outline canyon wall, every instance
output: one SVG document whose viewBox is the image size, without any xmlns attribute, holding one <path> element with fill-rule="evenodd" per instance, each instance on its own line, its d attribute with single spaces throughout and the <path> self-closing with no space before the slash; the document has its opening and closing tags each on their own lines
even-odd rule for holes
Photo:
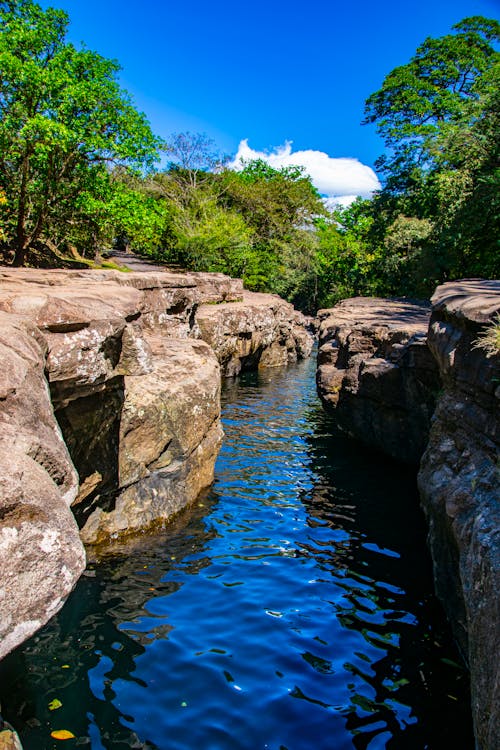
<svg viewBox="0 0 500 750">
<path fill-rule="evenodd" d="M 319 311 L 320 323 L 317 380 L 318 392 L 326 408 L 335 413 L 338 426 L 349 435 L 399 460 L 417 464 L 427 444 L 431 418 L 440 384 L 437 366 L 426 344 L 428 324 L 431 312 L 429 304 L 398 300 L 388 300 L 372 298 L 353 298 L 341 302 L 332 309 Z"/>
<path fill-rule="evenodd" d="M 500 747 L 500 598 L 500 352 L 490 356 L 475 343 L 484 327 L 500 309 L 500 282 L 466 281 L 449 283 L 438 287 L 432 299 L 433 309 L 429 327 L 428 344 L 438 364 L 442 383 L 442 389 L 434 416 L 428 446 L 422 458 L 418 479 L 421 500 L 429 525 L 429 542 L 433 560 L 436 591 L 443 603 L 457 640 L 469 665 L 471 676 L 472 704 L 478 747 L 490 750 Z"/>
<path fill-rule="evenodd" d="M 476 344 L 479 336 L 500 310 L 500 281 L 469 280 L 440 285 L 431 300 L 432 306 L 400 300 L 351 299 L 320 313 L 321 320 L 317 378 L 319 394 L 327 408 L 335 412 L 339 427 L 352 436 L 400 460 L 420 465 L 418 480 L 422 506 L 427 517 L 436 591 L 441 600 L 471 674 L 472 709 L 478 749 L 493 750 L 500 746 L 500 673 L 498 657 L 500 650 L 500 506 L 499 447 L 500 353 L 490 354 Z"/>
</svg>

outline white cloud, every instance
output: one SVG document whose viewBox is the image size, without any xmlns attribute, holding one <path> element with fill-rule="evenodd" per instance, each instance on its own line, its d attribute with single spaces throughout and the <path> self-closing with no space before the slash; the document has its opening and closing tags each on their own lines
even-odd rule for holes
<svg viewBox="0 0 500 750">
<path fill-rule="evenodd" d="M 282 146 L 277 147 L 270 153 L 256 151 L 248 145 L 248 140 L 244 139 L 240 142 L 237 153 L 233 161 L 229 163 L 229 167 L 237 170 L 242 168 L 242 161 L 262 159 L 275 169 L 292 165 L 303 166 L 310 177 L 314 185 L 322 195 L 326 196 L 326 204 L 331 207 L 336 203 L 343 205 L 349 205 L 357 196 L 368 197 L 376 190 L 380 188 L 380 183 L 374 171 L 354 158 L 334 158 L 322 151 L 306 150 L 292 152 L 292 142 L 288 141 Z"/>
</svg>

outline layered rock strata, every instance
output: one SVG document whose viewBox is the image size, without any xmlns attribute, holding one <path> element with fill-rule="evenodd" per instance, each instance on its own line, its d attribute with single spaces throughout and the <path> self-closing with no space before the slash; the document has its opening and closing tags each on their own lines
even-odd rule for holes
<svg viewBox="0 0 500 750">
<path fill-rule="evenodd" d="M 334 410 L 339 427 L 351 436 L 400 460 L 417 464 L 427 443 L 430 423 L 440 382 L 435 362 L 426 344 L 427 330 L 431 307 L 426 303 L 368 298 L 355 298 L 340 302 L 332 309 L 319 311 L 320 323 L 317 379 L 318 392 L 326 408 Z"/>
<path fill-rule="evenodd" d="M 219 274 L 123 273 L 112 271 L 44 271 L 3 269 L 0 273 L 0 343 L 3 367 L 0 376 L 0 600 L 0 655 L 4 655 L 40 627 L 58 610 L 85 566 L 83 542 L 93 545 L 165 522 L 210 484 L 222 436 L 220 421 L 220 365 L 212 347 L 202 339 L 203 321 L 215 311 L 237 308 L 236 318 L 245 320 L 243 341 L 252 340 L 251 317 L 259 312 L 255 325 L 255 363 L 278 364 L 308 353 L 312 339 L 305 331 L 305 323 L 288 304 L 268 295 L 253 303 L 251 294 L 244 305 L 242 283 Z M 235 339 L 232 328 L 226 339 Z"/>
<path fill-rule="evenodd" d="M 436 590 L 443 603 L 459 644 L 470 668 L 473 713 L 478 749 L 489 750 L 500 747 L 500 672 L 498 656 L 500 652 L 500 487 L 499 460 L 500 436 L 500 353 L 490 355 L 476 343 L 480 333 L 500 310 L 500 281 L 465 281 L 450 283 L 438 287 L 432 299 L 433 307 L 429 330 L 428 344 L 438 364 L 443 387 L 434 416 L 428 445 L 422 459 L 418 480 L 421 498 L 429 526 L 429 541 L 433 559 Z"/>
</svg>

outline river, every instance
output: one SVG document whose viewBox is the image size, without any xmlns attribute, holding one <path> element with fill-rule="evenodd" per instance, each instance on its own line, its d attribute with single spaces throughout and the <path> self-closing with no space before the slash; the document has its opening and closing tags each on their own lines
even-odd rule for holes
<svg viewBox="0 0 500 750">
<path fill-rule="evenodd" d="M 214 487 L 164 532 L 144 538 L 89 567 L 63 609 L 48 625 L 0 664 L 0 700 L 3 716 L 18 728 L 25 750 L 50 750 L 61 745 L 50 733 L 64 728 L 75 736 L 62 746 L 109 750 L 136 748 L 163 750 L 441 750 L 446 747 L 473 750 L 467 675 L 459 661 L 441 610 L 432 592 L 431 565 L 425 542 L 425 525 L 418 506 L 414 472 L 338 436 L 315 395 L 313 359 L 289 368 L 252 373 L 227 381 L 222 393 L 225 440 L 216 468 Z"/>
</svg>

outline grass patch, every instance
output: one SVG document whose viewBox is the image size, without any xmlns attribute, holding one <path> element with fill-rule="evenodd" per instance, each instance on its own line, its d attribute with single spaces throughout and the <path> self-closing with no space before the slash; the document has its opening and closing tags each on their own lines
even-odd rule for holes
<svg viewBox="0 0 500 750">
<path fill-rule="evenodd" d="M 496 355 L 500 352 L 500 313 L 498 313 L 493 319 L 491 323 L 478 337 L 473 344 L 474 348 L 481 348 L 486 352 L 486 356 L 489 357 Z"/>
<path fill-rule="evenodd" d="M 133 271 L 125 265 L 119 265 L 114 262 L 110 260 L 103 260 L 98 264 L 94 264 L 93 267 L 97 269 L 112 270 L 121 271 L 119 272 L 129 273 Z"/>
</svg>

